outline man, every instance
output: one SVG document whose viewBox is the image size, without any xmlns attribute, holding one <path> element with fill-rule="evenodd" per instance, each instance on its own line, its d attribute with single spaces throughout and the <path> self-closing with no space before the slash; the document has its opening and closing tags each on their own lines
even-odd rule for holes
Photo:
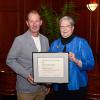
<svg viewBox="0 0 100 100">
<path fill-rule="evenodd" d="M 86 100 L 86 92 L 88 83 L 87 76 L 87 70 L 90 70 L 94 68 L 94 59 L 91 48 L 90 47 L 86 40 L 73 34 L 74 32 L 74 26 L 75 22 L 74 21 L 71 17 L 67 16 L 65 16 L 60 19 L 60 28 L 61 36 L 60 38 L 56 40 L 52 43 L 49 51 L 52 52 L 66 52 L 68 53 L 69 61 L 68 63 L 69 67 L 69 82 L 64 84 L 56 84 L 58 83 L 53 84 L 54 96 L 54 100 Z"/>
<path fill-rule="evenodd" d="M 16 81 L 17 96 L 18 100 L 44 100 L 46 92 L 46 87 L 38 84 L 34 83 L 34 80 L 32 70 L 32 52 L 47 52 L 49 47 L 49 43 L 47 38 L 41 34 L 39 32 L 40 26 L 42 25 L 42 21 L 40 16 L 38 12 L 34 10 L 30 12 L 29 12 L 27 16 L 27 20 L 26 23 L 29 28 L 25 33 L 15 38 L 14 42 L 8 54 L 6 64 L 10 67 L 17 73 L 17 83 Z"/>
</svg>

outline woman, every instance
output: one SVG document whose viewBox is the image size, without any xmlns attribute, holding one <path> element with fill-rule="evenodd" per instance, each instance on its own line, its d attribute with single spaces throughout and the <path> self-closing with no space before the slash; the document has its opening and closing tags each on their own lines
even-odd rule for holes
<svg viewBox="0 0 100 100">
<path fill-rule="evenodd" d="M 65 84 L 58 84 L 56 83 L 52 85 L 53 87 L 54 92 L 53 99 L 56 100 L 86 100 L 87 87 L 88 83 L 87 74 L 87 70 L 90 70 L 94 68 L 94 59 L 91 48 L 90 47 L 86 40 L 73 34 L 74 32 L 74 26 L 75 22 L 74 21 L 71 17 L 67 16 L 65 16 L 61 18 L 59 23 L 60 27 L 60 29 L 61 37 L 53 42 L 50 47 L 49 52 L 68 52 L 69 62 L 69 82 Z"/>
</svg>

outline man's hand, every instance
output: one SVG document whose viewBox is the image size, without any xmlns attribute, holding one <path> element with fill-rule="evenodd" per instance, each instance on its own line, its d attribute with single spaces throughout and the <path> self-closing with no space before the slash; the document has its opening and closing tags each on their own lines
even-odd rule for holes
<svg viewBox="0 0 100 100">
<path fill-rule="evenodd" d="M 42 90 L 44 94 L 47 95 L 50 91 L 50 87 L 43 86 L 41 89 L 41 92 Z"/>
<path fill-rule="evenodd" d="M 29 74 L 27 80 L 32 84 L 34 84 L 34 80 L 31 74 Z"/>
</svg>

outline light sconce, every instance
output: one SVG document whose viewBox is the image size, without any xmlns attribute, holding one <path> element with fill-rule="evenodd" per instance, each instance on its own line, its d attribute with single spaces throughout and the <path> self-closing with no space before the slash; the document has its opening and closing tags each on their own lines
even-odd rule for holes
<svg viewBox="0 0 100 100">
<path fill-rule="evenodd" d="M 86 6 L 90 11 L 94 11 L 98 6 L 100 4 L 96 3 L 96 0 L 93 1 L 93 0 L 88 4 Z"/>
</svg>

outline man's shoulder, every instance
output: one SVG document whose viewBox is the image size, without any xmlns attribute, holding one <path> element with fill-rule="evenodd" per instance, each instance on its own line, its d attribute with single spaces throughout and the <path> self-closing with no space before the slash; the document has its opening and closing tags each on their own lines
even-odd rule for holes
<svg viewBox="0 0 100 100">
<path fill-rule="evenodd" d="M 15 38 L 20 39 L 27 37 L 28 36 L 28 32 L 24 32 L 26 33 L 23 33 L 19 35 Z"/>
<path fill-rule="evenodd" d="M 40 33 L 40 37 L 45 38 L 43 39 L 48 39 L 46 36 Z"/>
<path fill-rule="evenodd" d="M 41 33 L 40 32 L 40 36 L 48 38 L 46 36 Z"/>
<path fill-rule="evenodd" d="M 18 42 L 19 40 L 20 43 L 24 41 L 25 39 L 26 41 L 26 36 L 27 38 L 26 33 L 26 32 L 22 34 L 15 37 L 14 41 Z"/>
</svg>

